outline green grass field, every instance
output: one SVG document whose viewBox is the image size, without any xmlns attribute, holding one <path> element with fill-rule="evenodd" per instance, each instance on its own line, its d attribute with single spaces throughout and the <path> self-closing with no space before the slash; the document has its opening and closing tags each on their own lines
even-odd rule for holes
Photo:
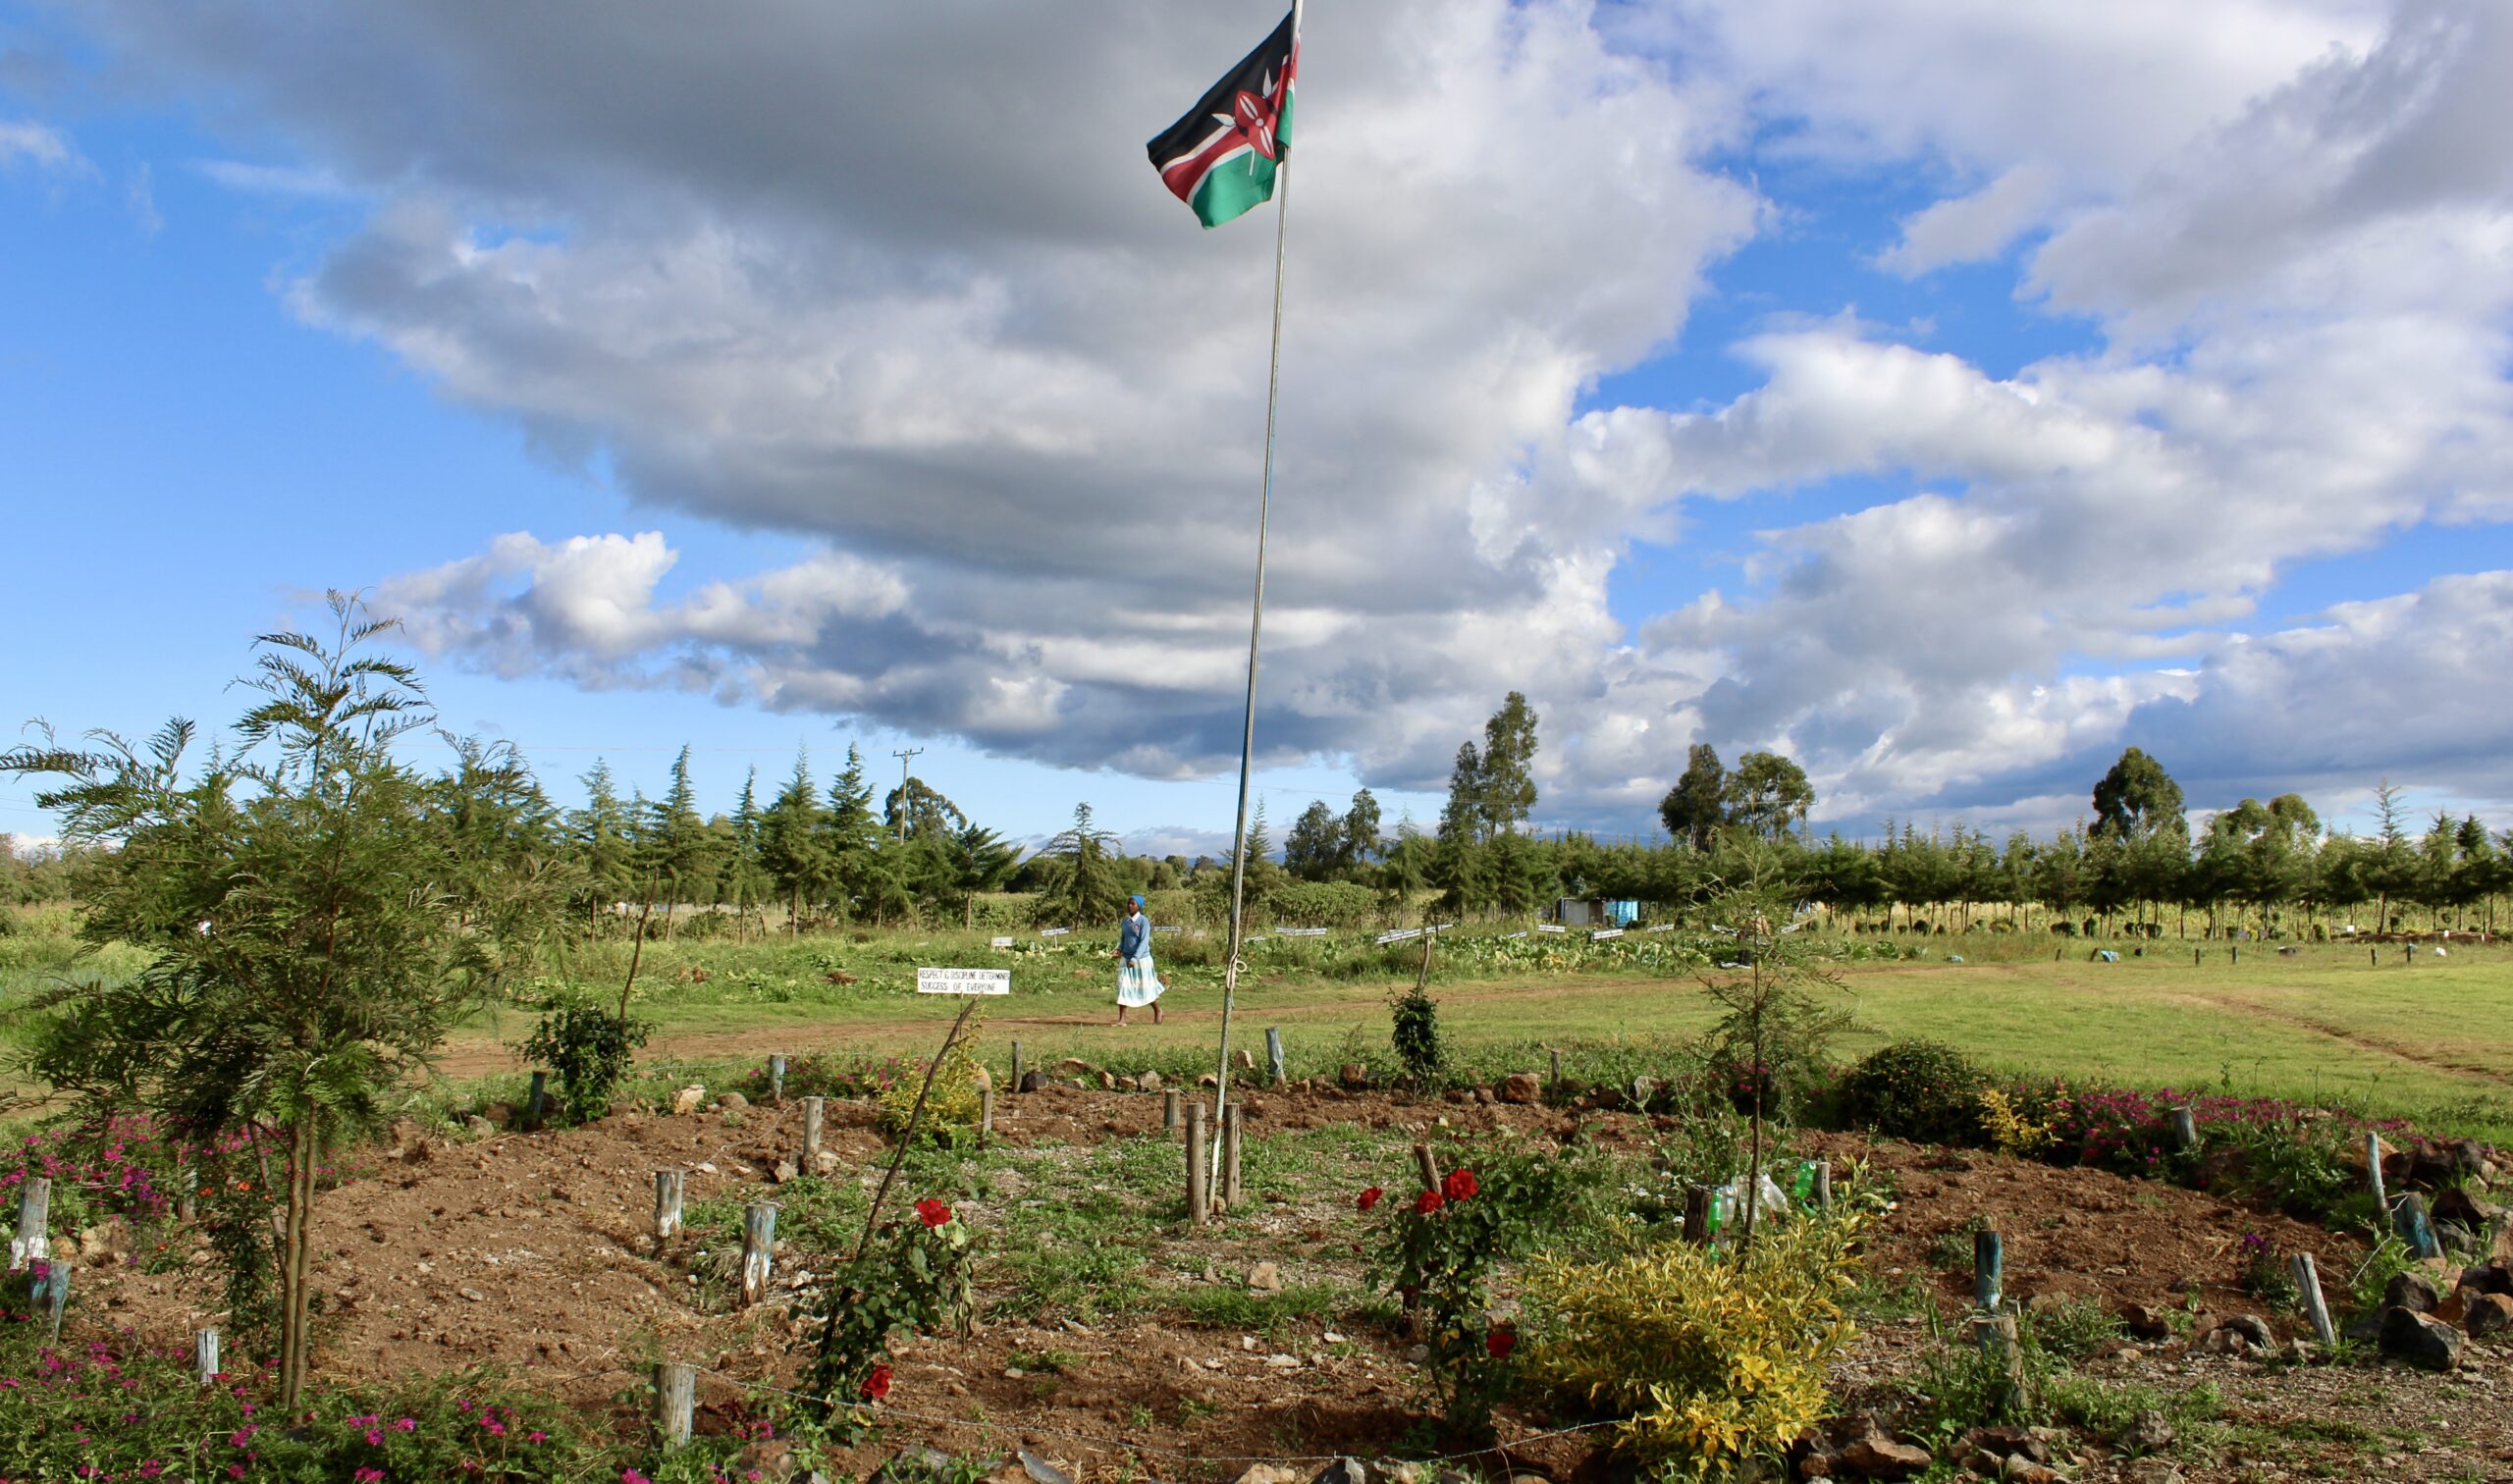
<svg viewBox="0 0 2513 1484">
<path fill-rule="evenodd" d="M 1843 944 L 1840 998 L 1861 1027 L 1843 1043 L 1846 1055 L 1903 1035 L 1946 1039 L 1999 1070 L 2153 1087 L 2205 1087 L 2354 1107 L 2513 1146 L 2513 949 L 2456 947 L 2444 959 L 2336 946 L 2307 948 L 2290 960 L 2251 944 L 2238 965 L 2216 943 L 2194 968 L 2189 944 L 2166 939 L 2117 963 L 2090 963 L 2091 944 L 1986 932 L 1891 944 L 1862 939 Z M 1000 1067 L 1017 1036 L 1031 1065 L 1072 1054 L 1115 1068 L 1208 1065 L 1220 1026 L 1220 948 L 1213 940 L 1178 937 L 1159 943 L 1172 987 L 1164 1025 L 1113 1025 L 1113 972 L 1101 934 L 994 950 L 984 934 L 878 932 L 744 943 L 691 940 L 649 944 L 641 959 L 636 1003 L 657 1030 L 644 1058 L 659 1074 L 755 1064 L 773 1051 L 911 1054 L 930 1048 L 958 1002 L 912 992 L 916 965 L 1009 965 L 1014 994 L 985 1001 L 984 1054 Z M 1708 1026 L 1713 1014 L 1693 968 L 1667 959 L 1664 938 L 1589 946 L 1575 935 L 1506 943 L 1487 933 L 1441 943 L 1432 972 L 1445 1036 L 1462 1061 L 1478 1070 L 1540 1067 L 1543 1047 L 1564 1047 L 1573 1071 L 1622 1076 Z M 1379 947 L 1352 940 L 1272 940 L 1253 946 L 1235 1020 L 1236 1044 L 1259 1050 L 1264 1028 L 1280 1027 L 1299 1076 L 1357 1060 L 1389 1069 L 1387 998 L 1418 966 L 1418 943 Z M 521 1067 L 510 1048 L 534 1024 L 528 1002 L 478 1015 L 449 1045 L 444 1070 L 454 1079 L 515 1076 Z M 86 968 L 69 964 L 67 940 L 20 933 L 0 971 L 0 1006 Z M 627 943 L 583 944 L 522 998 L 566 984 L 609 995 L 627 975 Z M 94 969 L 129 973 L 128 955 L 106 954 Z"/>
</svg>

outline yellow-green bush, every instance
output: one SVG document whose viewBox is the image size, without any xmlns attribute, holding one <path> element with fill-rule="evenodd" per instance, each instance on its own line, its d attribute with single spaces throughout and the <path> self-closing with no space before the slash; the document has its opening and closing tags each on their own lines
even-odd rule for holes
<svg viewBox="0 0 2513 1484">
<path fill-rule="evenodd" d="M 1599 1263 L 1540 1257 L 1527 1274 L 1524 1302 L 1532 1323 L 1531 1375 L 1541 1383 L 1628 1419 L 1618 1431 L 1618 1445 L 1637 1460 L 1675 1477 L 1704 1477 L 1757 1454 L 1775 1454 L 1826 1413 L 1825 1364 L 1855 1334 L 1843 1305 L 1857 1269 L 1852 1246 L 1862 1220 L 1846 1216 L 1774 1224 L 1743 1253 L 1675 1245 Z"/>
<path fill-rule="evenodd" d="M 981 1118 L 981 1086 L 985 1073 L 973 1050 L 977 1027 L 974 1018 L 967 1031 L 942 1056 L 926 1098 L 922 1127 L 937 1131 L 974 1128 Z M 894 1137 L 906 1132 L 924 1080 L 924 1066 L 911 1063 L 907 1073 L 882 1082 L 875 1095 L 877 1127 Z"/>
</svg>

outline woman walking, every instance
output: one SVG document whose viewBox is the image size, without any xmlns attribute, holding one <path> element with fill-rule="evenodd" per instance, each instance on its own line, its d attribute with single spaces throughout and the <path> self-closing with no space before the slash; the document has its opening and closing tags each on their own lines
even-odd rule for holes
<svg viewBox="0 0 2513 1484">
<path fill-rule="evenodd" d="M 1160 997 L 1167 987 L 1158 975 L 1151 950 L 1151 926 L 1144 911 L 1144 899 L 1139 895 L 1129 896 L 1127 916 L 1121 922 L 1120 934 L 1115 956 L 1119 965 L 1116 1023 L 1125 1026 L 1128 1008 L 1150 1005 L 1155 1026 L 1161 1022 Z"/>
</svg>

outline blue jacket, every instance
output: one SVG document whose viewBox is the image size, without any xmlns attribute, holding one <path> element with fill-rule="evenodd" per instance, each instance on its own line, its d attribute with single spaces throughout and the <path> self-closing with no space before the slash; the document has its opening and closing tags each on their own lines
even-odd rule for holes
<svg viewBox="0 0 2513 1484">
<path fill-rule="evenodd" d="M 1136 913 L 1123 920 L 1117 950 L 1118 956 L 1129 959 L 1146 956 L 1152 928 L 1147 914 Z"/>
</svg>

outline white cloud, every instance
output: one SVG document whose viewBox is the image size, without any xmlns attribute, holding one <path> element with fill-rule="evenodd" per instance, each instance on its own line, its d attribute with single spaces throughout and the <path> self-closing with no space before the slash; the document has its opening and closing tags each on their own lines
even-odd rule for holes
<svg viewBox="0 0 2513 1484">
<path fill-rule="evenodd" d="M 1795 751 L 1843 812 L 2068 797 L 2058 771 L 2180 716 L 2194 756 L 2282 758 L 2227 702 L 2309 668 L 2310 633 L 2228 638 L 2296 561 L 2370 550 L 2403 527 L 2513 515 L 2513 354 L 2506 13 L 2423 0 L 2135 0 L 2074 8 L 1956 1 L 1684 0 L 1593 13 L 1580 0 L 1402 0 L 1311 16 L 1295 189 L 1281 467 L 1260 740 L 1276 759 L 1343 753 L 1374 783 L 1437 784 L 1459 740 L 1515 685 L 1545 713 L 1544 787 L 1573 811 L 1646 810 L 1695 736 Z M 659 529 L 545 541 L 520 533 L 385 590 L 431 647 L 487 668 L 854 715 L 1035 759 L 1170 777 L 1207 772 L 1234 755 L 1271 247 L 1269 219 L 1203 235 L 1152 182 L 1139 143 L 1253 38 L 1235 17 L 1115 0 L 1049 8 L 755 6 L 735 14 L 379 4 L 284 19 L 252 7 L 119 0 L 94 16 L 134 74 L 221 98 L 242 132 L 299 141 L 302 163 L 202 167 L 237 189 L 334 188 L 376 208 L 291 294 L 305 319 L 382 344 L 463 403 L 516 419 L 545 450 L 603 463 L 647 512 L 782 534 L 804 556 L 778 571 L 672 585 L 681 557 Z M 2089 316 L 2103 344 L 2001 376 L 1843 318 L 1781 321 L 1738 346 L 1762 384 L 1719 406 L 1574 411 L 1584 388 L 1676 343 L 1707 269 L 1774 211 L 1704 161 L 1729 148 L 1958 184 L 1861 253 L 1904 276 L 2027 248 L 2023 308 Z M 1609 601 L 1629 542 L 1681 540 L 1686 501 L 1754 501 L 1771 522 L 1735 582 L 1628 632 Z M 2391 601 L 2483 662 L 2513 659 L 2485 594 L 2438 586 Z M 1854 474 L 1899 490 L 1870 508 L 1806 520 L 1787 497 Z M 2429 751 L 2487 777 L 2488 727 L 2453 711 Z M 2392 655 L 2396 631 L 2339 617 L 2343 655 Z"/>
<path fill-rule="evenodd" d="M 1902 220 L 1902 238 L 1879 256 L 1879 266 L 1910 278 L 1941 267 L 1995 258 L 2041 216 L 2048 203 L 2054 182 L 2048 169 L 2029 164 L 2011 168 L 1970 195 L 1941 200 Z"/>
<path fill-rule="evenodd" d="M 83 172 L 90 167 L 66 135 L 51 127 L 30 121 L 0 121 L 0 169 L 23 163 L 44 172 L 69 174 Z"/>
</svg>

